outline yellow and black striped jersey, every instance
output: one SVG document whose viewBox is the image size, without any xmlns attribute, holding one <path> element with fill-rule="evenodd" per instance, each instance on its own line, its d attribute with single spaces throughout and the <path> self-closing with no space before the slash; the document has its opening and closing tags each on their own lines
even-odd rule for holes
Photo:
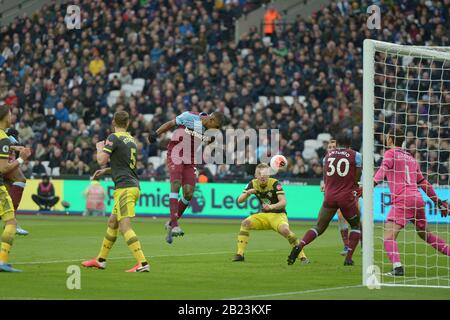
<svg viewBox="0 0 450 320">
<path fill-rule="evenodd" d="M 256 193 L 256 196 L 260 202 L 261 206 L 264 204 L 275 204 L 279 202 L 277 195 L 284 194 L 284 190 L 278 180 L 273 178 L 269 178 L 267 183 L 265 186 L 261 186 L 257 178 L 250 181 L 243 192 L 250 189 L 255 189 Z M 280 213 L 286 213 L 285 208 L 277 210 L 272 210 L 269 212 Z"/>
<path fill-rule="evenodd" d="M 11 141 L 7 135 L 4 130 L 0 129 L 0 159 L 6 159 L 6 161 L 9 157 Z M 0 174 L 0 186 L 4 185 L 4 178 L 2 174 Z"/>
<path fill-rule="evenodd" d="M 133 137 L 127 132 L 117 132 L 109 135 L 102 150 L 110 155 L 111 173 L 116 189 L 118 188 L 139 187 L 139 181 L 136 173 L 137 155 L 137 146 Z"/>
</svg>

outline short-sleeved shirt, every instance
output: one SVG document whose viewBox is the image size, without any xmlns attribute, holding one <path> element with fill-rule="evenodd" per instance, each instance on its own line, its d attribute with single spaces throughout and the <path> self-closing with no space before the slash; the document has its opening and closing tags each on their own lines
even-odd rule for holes
<svg viewBox="0 0 450 320">
<path fill-rule="evenodd" d="M 0 129 L 0 159 L 4 159 L 8 160 L 9 159 L 10 151 L 11 141 L 7 135 L 4 131 L 5 130 Z M 4 178 L 2 174 L 0 174 L 0 186 L 4 185 Z"/>
<path fill-rule="evenodd" d="M 187 140 L 188 145 L 190 145 L 190 157 L 186 157 L 187 159 L 182 163 L 191 162 L 188 164 L 193 164 L 196 150 L 195 141 L 197 138 L 197 142 L 200 143 L 209 139 L 209 137 L 203 135 L 206 129 L 203 125 L 201 121 L 201 116 L 205 114 L 199 114 L 192 112 L 186 111 L 175 118 L 176 123 L 178 127 L 174 132 L 168 146 L 168 157 L 180 157 L 185 156 L 182 152 L 179 154 L 173 154 L 172 151 L 175 146 L 180 143 Z"/>
<path fill-rule="evenodd" d="M 273 205 L 271 204 L 276 204 L 279 202 L 278 195 L 285 194 L 281 184 L 279 183 L 277 179 L 269 178 L 267 183 L 265 186 L 261 186 L 258 179 L 254 179 L 249 182 L 243 192 L 243 193 L 250 189 L 255 189 L 256 193 L 255 195 L 258 199 L 261 206 L 264 204 Z M 285 208 L 275 210 L 270 210 L 271 213 L 286 213 Z M 264 212 L 262 208 L 260 209 Z"/>
<path fill-rule="evenodd" d="M 133 137 L 127 132 L 118 132 L 109 135 L 102 150 L 110 155 L 110 161 L 112 178 L 116 189 L 120 188 L 137 187 L 139 188 L 139 181 L 136 173 L 137 155 L 137 146 Z"/>
<path fill-rule="evenodd" d="M 375 175 L 374 180 L 376 183 L 380 183 L 386 178 L 390 188 L 392 203 L 395 204 L 399 202 L 403 203 L 406 197 L 422 197 L 418 188 L 418 183 L 421 183 L 425 179 L 415 158 L 405 150 L 398 147 L 390 149 L 384 153 L 384 157 L 381 165 Z"/>
<path fill-rule="evenodd" d="M 328 151 L 328 152 L 324 159 L 324 178 L 325 190 L 324 197 L 326 201 L 336 201 L 346 199 L 352 194 L 356 187 L 355 182 L 356 174 L 358 168 L 362 168 L 362 157 L 360 153 L 350 149 L 339 148 Z"/>
</svg>

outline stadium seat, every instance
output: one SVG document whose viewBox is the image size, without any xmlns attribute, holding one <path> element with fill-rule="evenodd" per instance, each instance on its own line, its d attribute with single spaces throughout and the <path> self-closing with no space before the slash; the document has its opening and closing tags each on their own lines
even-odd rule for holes
<svg viewBox="0 0 450 320">
<path fill-rule="evenodd" d="M 133 86 L 140 86 L 141 88 L 141 92 L 144 89 L 145 85 L 145 79 L 141 78 L 137 78 L 133 80 Z"/>
<path fill-rule="evenodd" d="M 46 171 L 47 175 L 50 175 L 51 173 L 51 169 L 49 167 L 49 161 L 42 161 L 42 165 L 43 165 Z"/>
<path fill-rule="evenodd" d="M 259 96 L 259 101 L 262 105 L 263 106 L 265 107 L 266 106 L 269 104 L 269 101 L 267 97 L 263 96 Z"/>
<path fill-rule="evenodd" d="M 136 85 L 128 84 L 124 84 L 122 87 L 122 89 L 125 93 L 127 97 L 129 97 L 133 95 L 135 95 L 139 92 L 142 92 L 142 88 L 140 86 Z"/>
<path fill-rule="evenodd" d="M 109 107 L 111 107 L 115 104 L 117 100 L 120 95 L 120 91 L 118 90 L 114 90 L 110 91 L 108 96 L 107 99 L 107 103 Z"/>
<path fill-rule="evenodd" d="M 331 135 L 328 133 L 321 133 L 317 136 L 317 140 L 318 140 L 322 143 L 324 141 L 330 141 L 331 139 Z"/>
<path fill-rule="evenodd" d="M 294 102 L 294 98 L 291 96 L 284 96 L 283 98 L 290 107 Z"/>
<path fill-rule="evenodd" d="M 302 154 L 303 158 L 308 161 L 309 160 L 314 159 L 312 158 L 317 158 L 318 156 L 314 149 L 305 147 L 305 148 Z"/>
<path fill-rule="evenodd" d="M 164 162 L 165 162 L 167 158 L 167 150 L 163 150 L 165 151 L 162 151 L 160 157 L 163 163 Z"/>
<path fill-rule="evenodd" d="M 158 168 L 162 163 L 161 157 L 155 156 L 151 157 L 148 158 L 148 163 L 153 163 L 154 168 Z"/>
<path fill-rule="evenodd" d="M 318 140 L 310 139 L 309 139 L 304 142 L 305 149 L 309 148 L 315 150 L 321 146 L 321 142 L 316 141 Z"/>
<path fill-rule="evenodd" d="M 217 171 L 217 165 L 212 164 L 208 164 L 204 167 L 208 168 L 212 175 L 215 176 Z"/>
<path fill-rule="evenodd" d="M 144 117 L 145 121 L 150 122 L 151 122 L 152 118 L 153 120 L 154 114 L 144 114 Z"/>
<path fill-rule="evenodd" d="M 119 77 L 120 75 L 120 73 L 110 73 L 108 76 L 108 81 L 112 81 L 111 80 L 115 78 L 113 77 Z"/>
<path fill-rule="evenodd" d="M 306 97 L 304 96 L 300 96 L 299 95 L 298 100 L 301 104 L 305 104 L 306 100 Z"/>
<path fill-rule="evenodd" d="M 271 37 L 265 36 L 267 37 L 263 37 L 263 44 L 266 46 L 271 46 L 272 44 Z"/>
<path fill-rule="evenodd" d="M 50 176 L 54 177 L 55 176 L 60 176 L 60 167 L 54 167 L 56 168 L 52 168 L 51 171 Z"/>
<path fill-rule="evenodd" d="M 376 153 L 374 155 L 375 164 L 376 163 L 380 160 L 381 156 L 380 154 Z"/>
</svg>

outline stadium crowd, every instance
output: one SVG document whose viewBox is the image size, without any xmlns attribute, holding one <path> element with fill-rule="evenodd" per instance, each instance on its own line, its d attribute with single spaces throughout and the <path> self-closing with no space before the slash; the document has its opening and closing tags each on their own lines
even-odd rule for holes
<svg viewBox="0 0 450 320">
<path fill-rule="evenodd" d="M 353 136 L 353 148 L 360 151 L 362 143 L 362 45 L 365 38 L 416 45 L 450 46 L 449 34 L 444 30 L 450 30 L 450 0 L 427 1 L 419 0 L 384 1 L 382 6 L 383 30 L 367 30 L 366 1 L 336 1 L 306 19 L 300 17 L 294 22 L 277 26 L 269 41 L 255 28 L 234 42 L 234 20 L 267 1 L 162 0 L 96 1 L 82 0 L 74 2 L 81 6 L 81 30 L 67 30 L 65 22 L 66 8 L 57 4 L 47 5 L 30 17 L 23 17 L 0 29 L 0 99 L 13 109 L 13 119 L 22 142 L 33 147 L 34 166 L 27 162 L 21 166 L 27 176 L 42 174 L 45 170 L 42 161 L 49 161 L 48 167 L 60 174 L 89 175 L 99 168 L 95 158 L 95 144 L 109 135 L 112 112 L 123 109 L 129 111 L 133 119 L 130 130 L 138 141 L 138 173 L 142 179 L 167 179 L 167 170 L 164 164 L 155 165 L 149 158 L 162 155 L 168 138 L 162 139 L 156 144 L 148 145 L 146 133 L 186 110 L 211 112 L 218 109 L 230 119 L 229 128 L 281 128 L 280 152 L 289 159 L 290 167 L 284 178 L 321 178 L 326 143 L 307 161 L 303 155 L 305 140 L 316 139 L 319 133 L 335 134 L 343 129 Z M 440 171 L 439 183 L 449 184 L 449 140 L 441 138 L 440 152 L 422 153 L 423 143 L 412 138 L 407 142 L 420 159 L 431 161 L 428 170 Z M 222 165 L 213 175 L 208 169 L 202 169 L 211 181 L 232 178 L 246 179 L 245 175 L 251 173 L 246 167 Z M 137 78 L 145 79 L 144 90 L 129 97 L 122 91 L 113 106 L 108 106 L 108 93 L 133 82 Z M 432 97 L 450 106 L 450 82 L 446 82 L 440 97 Z M 440 125 L 446 129 L 439 137 L 449 137 L 449 116 L 442 118 Z M 294 97 L 292 104 L 275 98 L 284 96 Z M 422 89 L 418 97 L 425 100 L 429 90 Z M 260 100 L 261 96 L 269 97 L 267 107 Z M 425 105 L 421 115 L 426 117 L 430 109 Z M 109 80 L 109 73 L 119 74 Z M 436 175 L 430 181 L 439 182 Z"/>
</svg>

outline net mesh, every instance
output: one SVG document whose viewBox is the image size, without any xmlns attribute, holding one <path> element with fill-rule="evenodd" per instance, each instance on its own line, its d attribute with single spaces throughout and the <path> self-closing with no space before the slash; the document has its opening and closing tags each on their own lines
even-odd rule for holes
<svg viewBox="0 0 450 320">
<path fill-rule="evenodd" d="M 416 160 L 424 176 L 433 186 L 440 199 L 445 200 L 450 198 L 449 186 L 450 182 L 450 48 L 427 48 L 428 53 L 417 54 L 413 47 L 396 49 L 389 48 L 375 48 L 374 126 L 375 132 L 374 146 L 375 172 L 380 168 L 386 148 L 383 140 L 388 130 L 394 127 L 401 128 L 405 133 L 405 142 L 403 146 Z M 381 268 L 381 284 L 386 285 L 400 285 L 450 287 L 450 257 L 438 251 L 419 237 L 412 219 L 400 233 L 397 239 L 400 260 L 405 270 L 405 277 L 393 277 L 384 274 L 392 271 L 393 266 L 384 247 L 384 233 L 386 229 L 386 219 L 392 207 L 388 184 L 385 182 L 376 188 L 381 188 L 381 192 L 375 192 L 374 206 L 380 206 L 381 216 L 375 217 L 374 242 L 374 263 Z M 429 232 L 439 237 L 448 245 L 450 244 L 450 217 L 442 218 L 439 211 L 434 204 L 420 189 L 425 205 L 425 215 Z M 397 201 L 395 207 L 406 207 L 406 218 L 412 211 L 418 219 L 422 204 L 419 200 L 415 201 L 413 193 Z M 394 181 L 394 183 L 416 183 L 416 174 L 410 172 L 406 163 L 393 169 L 400 174 L 399 178 L 407 181 Z M 447 58 L 441 54 L 433 55 L 433 51 L 449 53 Z"/>
</svg>

